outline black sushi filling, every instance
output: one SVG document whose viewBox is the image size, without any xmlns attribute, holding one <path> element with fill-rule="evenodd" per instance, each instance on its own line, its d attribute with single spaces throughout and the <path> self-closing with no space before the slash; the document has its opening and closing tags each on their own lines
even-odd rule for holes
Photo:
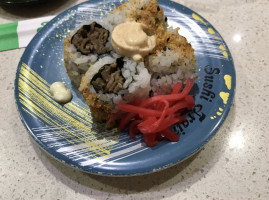
<svg viewBox="0 0 269 200">
<path fill-rule="evenodd" d="M 125 80 L 121 73 L 121 68 L 123 67 L 124 63 L 123 58 L 118 58 L 116 61 L 116 63 L 110 64 L 103 66 L 101 70 L 92 78 L 91 84 L 97 92 L 101 91 L 104 93 L 117 93 L 121 90 L 123 89 L 123 85 L 125 81 Z"/>
<path fill-rule="evenodd" d="M 109 52 L 110 50 L 109 48 L 104 45 L 108 42 L 109 35 L 109 31 L 104 28 L 99 24 L 98 25 L 95 21 L 89 25 L 85 25 L 80 28 L 73 36 L 71 39 L 71 43 L 75 46 L 78 51 L 85 55 L 87 55 L 91 53 L 102 54 Z"/>
</svg>

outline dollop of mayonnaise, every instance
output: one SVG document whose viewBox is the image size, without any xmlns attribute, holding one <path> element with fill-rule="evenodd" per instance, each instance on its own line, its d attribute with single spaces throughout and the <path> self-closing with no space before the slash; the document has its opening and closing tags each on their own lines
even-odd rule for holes
<svg viewBox="0 0 269 200">
<path fill-rule="evenodd" d="M 70 90 L 66 88 L 65 84 L 62 82 L 54 82 L 50 87 L 50 92 L 54 100 L 60 103 L 65 103 L 69 102 L 72 98 L 72 94 Z"/>
<path fill-rule="evenodd" d="M 147 55 L 153 50 L 156 45 L 156 38 L 153 34 L 153 36 L 149 36 L 144 32 L 144 28 L 146 28 L 144 24 L 135 22 L 133 21 L 128 21 L 120 24 L 115 27 L 112 33 L 111 43 L 115 51 L 120 55 L 129 57 L 138 62 L 143 60 L 143 58 Z"/>
</svg>

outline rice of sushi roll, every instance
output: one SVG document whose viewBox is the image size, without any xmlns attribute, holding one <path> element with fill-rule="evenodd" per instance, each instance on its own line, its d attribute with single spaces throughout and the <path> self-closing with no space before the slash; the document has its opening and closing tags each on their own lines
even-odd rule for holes
<svg viewBox="0 0 269 200">
<path fill-rule="evenodd" d="M 74 85 L 79 89 L 96 120 L 101 121 L 107 121 L 113 113 L 117 112 L 117 106 L 119 102 L 130 103 L 137 98 L 142 100 L 147 98 L 151 95 L 170 93 L 177 82 L 183 83 L 189 78 L 195 78 L 196 60 L 193 49 L 186 39 L 178 33 L 178 28 L 174 29 L 168 26 L 167 21 L 162 8 L 158 5 L 157 0 L 131 0 L 122 4 L 116 8 L 101 21 L 96 21 L 88 22 L 83 24 L 71 33 L 64 43 L 64 59 L 67 72 Z M 154 47 L 147 53 L 140 56 L 142 58 L 136 60 L 133 55 L 129 56 L 123 55 L 116 49 L 113 43 L 112 35 L 118 25 L 131 21 L 143 25 L 143 30 L 148 37 L 154 37 Z"/>
</svg>

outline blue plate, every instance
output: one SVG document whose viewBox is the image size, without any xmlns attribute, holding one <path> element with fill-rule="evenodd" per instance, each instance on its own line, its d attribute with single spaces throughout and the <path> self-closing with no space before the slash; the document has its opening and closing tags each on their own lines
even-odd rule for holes
<svg viewBox="0 0 269 200">
<path fill-rule="evenodd" d="M 220 35 L 213 26 L 197 13 L 175 2 L 164 0 L 159 1 L 168 19 L 169 24 L 175 27 L 180 27 L 180 33 L 185 36 L 194 48 L 197 59 L 197 72 L 200 77 L 196 80 L 195 95 L 196 105 L 192 112 L 188 114 L 188 121 L 176 125 L 172 128 L 180 135 L 180 141 L 175 143 L 165 141 L 152 148 L 147 148 L 140 137 L 135 140 L 130 139 L 126 132 L 120 133 L 115 129 L 108 131 L 104 129 L 102 124 L 94 123 L 90 111 L 80 95 L 72 85 L 66 73 L 63 60 L 63 42 L 71 30 L 78 24 L 89 19 L 100 19 L 114 7 L 119 5 L 119 1 L 100 0 L 92 0 L 76 6 L 65 11 L 48 23 L 33 39 L 25 51 L 18 66 L 15 83 L 15 96 L 18 109 L 22 120 L 30 134 L 44 150 L 57 159 L 69 165 L 89 173 L 118 176 L 128 176 L 148 173 L 166 168 L 183 160 L 195 153 L 211 139 L 223 122 L 227 115 L 231 106 L 234 94 L 236 79 L 232 57 L 227 46 Z M 49 94 L 49 85 L 56 81 L 64 81 L 73 94 L 73 98 L 70 103 L 63 105 L 56 103 Z"/>
</svg>

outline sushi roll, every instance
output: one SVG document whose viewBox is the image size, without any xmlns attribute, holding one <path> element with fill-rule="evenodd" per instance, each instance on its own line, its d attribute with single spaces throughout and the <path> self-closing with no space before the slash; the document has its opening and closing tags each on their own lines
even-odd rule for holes
<svg viewBox="0 0 269 200">
<path fill-rule="evenodd" d="M 76 87 L 79 87 L 83 73 L 84 75 L 89 68 L 89 67 L 97 61 L 99 57 L 108 54 L 112 50 L 109 45 L 109 41 L 110 31 L 107 29 L 112 28 L 107 25 L 101 22 L 90 21 L 81 25 L 78 29 L 72 31 L 68 38 L 64 42 L 64 61 L 67 73 L 72 81 Z"/>
<path fill-rule="evenodd" d="M 117 111 L 117 106 L 120 101 L 125 103 L 129 103 L 135 100 L 136 98 L 143 99 L 147 98 L 150 91 L 150 80 L 151 76 L 148 71 L 145 67 L 143 62 L 138 63 L 130 59 L 121 57 L 116 58 L 111 56 L 105 56 L 97 61 L 94 65 L 92 65 L 83 77 L 80 85 L 79 90 L 82 94 L 87 104 L 90 108 L 96 120 L 104 122 L 108 120 L 111 115 Z"/>
<path fill-rule="evenodd" d="M 130 104 L 136 100 L 143 101 L 153 96 L 170 94 L 174 87 L 178 87 L 177 83 L 185 84 L 187 79 L 195 79 L 197 76 L 196 71 L 196 60 L 193 49 L 190 43 L 182 36 L 178 32 L 179 28 L 174 29 L 168 26 L 168 21 L 162 9 L 158 4 L 157 0 L 131 0 L 120 5 L 100 21 L 91 21 L 83 24 L 72 32 L 64 43 L 64 60 L 67 73 L 74 84 L 83 95 L 85 102 L 89 107 L 95 119 L 101 122 L 107 122 L 113 115 L 119 111 L 119 103 Z"/>
</svg>

